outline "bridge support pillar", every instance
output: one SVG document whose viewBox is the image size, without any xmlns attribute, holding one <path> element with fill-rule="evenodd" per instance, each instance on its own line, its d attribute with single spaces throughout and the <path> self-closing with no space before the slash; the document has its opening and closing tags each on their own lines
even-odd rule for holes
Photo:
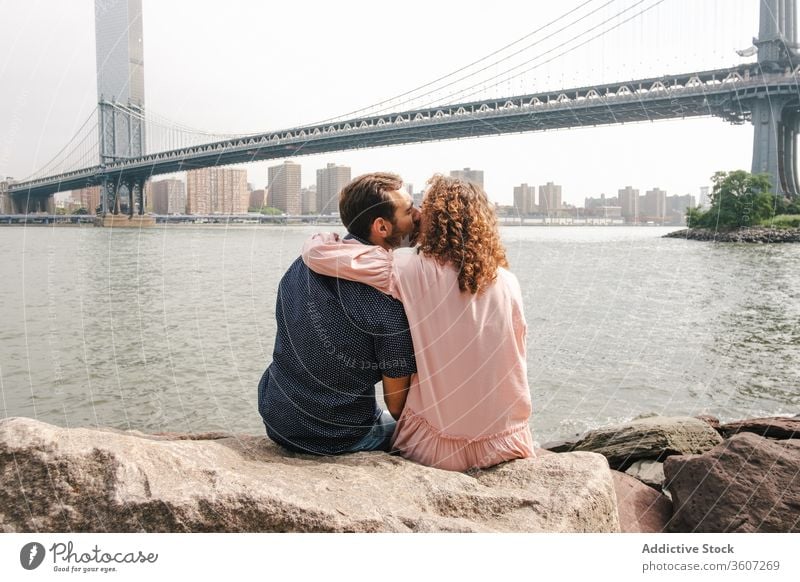
<svg viewBox="0 0 800 582">
<path fill-rule="evenodd" d="M 144 190 L 145 178 L 133 177 L 125 180 L 123 185 L 127 193 L 128 201 L 128 216 L 132 217 L 136 214 L 141 215 L 145 215 L 145 197 Z"/>
<path fill-rule="evenodd" d="M 124 186 L 127 192 L 128 204 L 128 211 L 127 213 L 129 217 L 132 217 L 134 213 L 134 201 L 133 182 L 130 178 L 124 182 Z"/>
<path fill-rule="evenodd" d="M 144 215 L 146 212 L 146 188 L 145 190 L 146 179 L 142 178 L 137 178 L 135 181 L 135 189 L 139 206 L 139 210 L 138 211 L 139 215 Z"/>
<path fill-rule="evenodd" d="M 101 185 L 101 197 L 102 215 L 105 216 L 110 213 L 113 214 L 119 214 L 120 209 L 119 198 L 119 184 L 109 179 L 105 179 Z"/>
<path fill-rule="evenodd" d="M 752 166 L 752 173 L 765 173 L 769 175 L 776 194 L 787 196 L 800 196 L 799 176 L 797 170 L 797 137 L 800 126 L 800 116 L 797 99 L 793 97 L 781 99 L 772 97 L 756 99 L 752 109 L 752 122 L 754 126 L 754 140 Z"/>
</svg>

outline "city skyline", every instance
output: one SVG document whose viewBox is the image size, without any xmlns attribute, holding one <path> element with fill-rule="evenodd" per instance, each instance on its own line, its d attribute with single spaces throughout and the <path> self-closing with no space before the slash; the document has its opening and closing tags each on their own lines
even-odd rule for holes
<svg viewBox="0 0 800 582">
<path fill-rule="evenodd" d="M 325 167 L 315 169 L 316 180 L 310 183 L 302 181 L 302 164 L 287 159 L 280 164 L 269 167 L 262 187 L 247 181 L 248 208 L 261 208 L 272 207 L 285 210 L 286 168 L 292 166 L 290 196 L 301 210 L 298 214 L 325 214 L 338 212 L 338 202 L 335 198 L 343 186 L 351 180 L 350 166 L 327 163 Z M 694 193 L 670 193 L 656 186 L 640 195 L 640 189 L 629 186 L 619 190 L 616 198 L 603 193 L 587 195 L 575 203 L 562 200 L 562 186 L 549 180 L 544 184 L 521 184 L 513 187 L 513 193 L 508 202 L 492 201 L 503 207 L 513 207 L 522 215 L 539 213 L 543 205 L 554 210 L 566 208 L 592 208 L 601 198 L 609 201 L 609 205 L 629 205 L 630 209 L 624 211 L 623 216 L 639 216 L 639 206 L 651 192 L 660 192 L 662 198 L 680 196 L 693 198 L 696 204 L 703 204 L 702 195 Z M 156 214 L 167 214 L 156 210 L 162 204 L 174 209 L 176 202 L 170 202 L 183 195 L 185 206 L 187 194 L 185 190 L 190 182 L 198 180 L 192 176 L 222 173 L 229 170 L 240 175 L 242 168 L 238 165 L 209 168 L 153 177 L 147 184 L 147 202 Z M 482 186 L 484 177 L 483 169 L 464 168 L 442 172 L 458 178 L 473 181 Z M 60 202 L 83 200 L 88 191 L 94 192 L 97 188 L 92 187 L 79 190 L 61 192 L 56 197 Z M 413 184 L 405 182 L 403 188 L 415 197 L 415 204 L 420 205 L 425 187 L 415 189 Z M 325 191 L 325 210 L 321 210 L 319 205 L 321 185 Z M 275 206 L 275 185 L 279 191 L 280 202 Z M 156 204 L 155 195 L 163 195 L 164 201 Z M 176 186 L 182 186 L 185 191 L 181 194 L 176 192 Z M 245 184 L 244 179 L 239 177 L 239 188 Z M 661 201 L 661 215 L 666 211 Z M 268 186 L 274 183 L 272 193 Z M 549 188 L 554 188 L 553 194 L 549 194 Z M 624 196 L 630 190 L 629 199 Z M 157 188 L 164 188 L 163 193 Z"/>
<path fill-rule="evenodd" d="M 343 114 L 407 91 L 492 52 L 579 5 L 577 1 L 537 7 L 530 19 L 510 20 L 491 14 L 478 24 L 470 15 L 479 5 L 468 3 L 456 11 L 447 3 L 415 11 L 430 18 L 398 15 L 394 26 L 416 30 L 415 38 L 433 38 L 444 22 L 461 33 L 448 36 L 448 48 L 437 52 L 422 42 L 389 43 L 384 29 L 373 24 L 381 13 L 347 6 L 340 10 L 316 2 L 266 8 L 233 1 L 223 13 L 208 3 L 162 5 L 144 0 L 144 54 L 148 109 L 177 122 L 215 132 L 277 129 Z M 697 194 L 716 170 L 749 169 L 752 147 L 752 126 L 729 126 L 719 119 L 686 120 L 504 136 L 297 157 L 303 168 L 303 183 L 312 184 L 314 168 L 330 163 L 351 166 L 353 175 L 379 170 L 395 171 L 419 189 L 430 175 L 468 166 L 486 171 L 486 189 L 492 201 L 511 205 L 514 185 L 554 182 L 564 186 L 564 202 L 579 205 L 585 196 L 611 195 L 624 183 L 635 183 L 645 189 L 657 184 L 669 192 Z M 6 90 L 0 98 L 1 109 L 10 113 L 0 121 L 0 174 L 22 177 L 57 152 L 96 103 L 93 3 L 46 3 L 48 10 L 36 10 L 20 2 L 4 3 L 9 33 L 0 38 L 0 54 L 7 55 L 0 68 Z M 748 46 L 758 27 L 756 0 L 703 1 L 670 0 L 604 39 L 589 56 L 579 50 L 560 66 L 544 67 L 532 78 L 515 79 L 494 89 L 503 95 L 737 64 L 743 61 L 733 51 Z M 303 14 L 305 44 L 276 29 L 257 44 L 249 33 L 260 21 Z M 261 187 L 267 167 L 283 160 L 237 166 L 248 170 L 248 180 Z M 327 43 L 329 31 L 363 22 L 364 32 Z M 610 15 L 634 2 L 622 0 L 598 13 Z M 695 9 L 697 18 L 683 24 L 683 10 Z M 49 39 L 36 45 L 34 28 Z M 218 42 L 227 42 L 228 51 L 214 49 Z M 264 67 L 263 79 L 253 68 Z M 214 47 L 203 39 L 215 36 Z"/>
</svg>

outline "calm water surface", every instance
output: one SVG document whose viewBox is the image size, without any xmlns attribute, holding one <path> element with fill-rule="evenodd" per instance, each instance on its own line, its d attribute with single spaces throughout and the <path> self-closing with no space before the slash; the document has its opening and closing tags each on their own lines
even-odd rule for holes
<svg viewBox="0 0 800 582">
<path fill-rule="evenodd" d="M 284 271 L 297 256 L 303 240 L 319 227 L 160 227 L 143 231 L 56 227 L 0 227 L 0 383 L 2 416 L 27 416 L 63 426 L 106 426 L 147 431 L 223 431 L 263 433 L 256 407 L 256 385 L 271 356 L 275 332 L 274 309 L 277 285 Z M 800 245 L 725 245 L 659 238 L 671 229 L 648 227 L 512 227 L 502 230 L 511 265 L 522 286 L 529 329 L 528 360 L 534 411 L 531 428 L 540 443 L 650 412 L 665 414 L 712 413 L 724 420 L 761 415 L 797 414 L 800 401 Z"/>
</svg>

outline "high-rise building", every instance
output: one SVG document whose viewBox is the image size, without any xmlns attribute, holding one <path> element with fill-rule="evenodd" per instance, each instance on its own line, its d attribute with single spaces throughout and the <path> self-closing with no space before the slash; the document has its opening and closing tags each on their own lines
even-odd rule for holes
<svg viewBox="0 0 800 582">
<path fill-rule="evenodd" d="M 301 201 L 301 165 L 290 161 L 286 161 L 282 164 L 268 168 L 268 184 L 270 205 L 281 210 L 288 215 L 300 215 L 302 210 Z"/>
<path fill-rule="evenodd" d="M 556 185 L 552 182 L 548 182 L 547 184 L 539 186 L 539 211 L 546 214 L 554 213 L 562 207 L 562 189 L 561 185 Z"/>
<path fill-rule="evenodd" d="M 247 188 L 247 171 L 242 169 L 236 169 L 220 167 L 212 167 L 188 171 L 186 186 L 186 214 L 246 214 L 249 200 L 249 192 Z"/>
<path fill-rule="evenodd" d="M 683 196 L 675 195 L 666 197 L 666 216 L 668 221 L 673 224 L 685 224 L 686 209 L 690 207 L 695 207 L 695 196 L 688 194 Z"/>
<path fill-rule="evenodd" d="M 149 194 L 148 199 L 152 201 L 152 206 L 154 214 L 182 214 L 186 213 L 187 200 L 186 187 L 183 181 L 176 179 L 163 179 L 165 180 L 154 181 L 149 183 Z"/>
<path fill-rule="evenodd" d="M 639 189 L 634 189 L 630 186 L 627 186 L 623 189 L 618 190 L 618 195 L 619 205 L 622 210 L 622 217 L 628 222 L 638 222 L 639 218 Z"/>
<path fill-rule="evenodd" d="M 257 209 L 259 210 L 267 206 L 267 202 L 266 189 L 258 189 L 250 192 L 249 199 L 249 209 Z"/>
<path fill-rule="evenodd" d="M 413 184 L 407 183 L 406 182 L 405 187 L 409 195 L 411 196 L 414 206 L 421 209 L 424 197 L 424 188 L 416 193 L 413 188 Z"/>
<path fill-rule="evenodd" d="M 91 187 L 71 191 L 71 196 L 72 200 L 81 207 L 87 210 L 89 214 L 95 214 L 97 208 L 100 204 L 101 192 L 101 186 L 93 186 Z"/>
<path fill-rule="evenodd" d="M 329 162 L 325 168 L 316 171 L 316 212 L 320 214 L 338 214 L 339 193 L 351 180 L 351 168 L 347 166 L 338 166 Z"/>
<path fill-rule="evenodd" d="M 301 189 L 301 214 L 317 214 L 317 196 L 316 185 L 312 184 L 311 186 Z"/>
<path fill-rule="evenodd" d="M 537 212 L 538 208 L 535 202 L 536 190 L 536 186 L 530 186 L 526 183 L 524 183 L 519 186 L 514 187 L 514 206 L 516 214 L 524 216 L 533 214 Z"/>
<path fill-rule="evenodd" d="M 481 170 L 473 170 L 468 167 L 461 170 L 454 170 L 450 172 L 450 176 L 453 177 L 472 182 L 479 185 L 482 189 L 484 186 L 484 172 Z"/>
<path fill-rule="evenodd" d="M 646 191 L 645 195 L 640 199 L 640 214 L 649 221 L 662 222 L 666 215 L 666 192 L 656 187 L 651 190 Z"/>
<path fill-rule="evenodd" d="M 700 207 L 706 207 L 710 205 L 709 187 L 705 186 L 704 187 L 700 187 L 699 204 Z"/>
</svg>

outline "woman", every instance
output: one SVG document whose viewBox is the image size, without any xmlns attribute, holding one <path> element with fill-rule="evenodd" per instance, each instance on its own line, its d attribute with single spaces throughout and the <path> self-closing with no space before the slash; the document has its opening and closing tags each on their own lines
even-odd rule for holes
<svg viewBox="0 0 800 582">
<path fill-rule="evenodd" d="M 391 444 L 406 457 L 426 465 L 457 471 L 491 466 L 512 459 L 534 456 L 529 424 L 531 405 L 526 366 L 526 329 L 520 288 L 516 277 L 507 270 L 508 263 L 500 240 L 495 214 L 483 190 L 473 183 L 438 175 L 432 178 L 422 207 L 417 252 L 390 252 L 380 247 L 351 244 L 333 235 L 314 235 L 303 248 L 303 261 L 317 273 L 366 283 L 402 301 L 410 324 L 418 372 L 412 378 L 406 402 Z"/>
</svg>

